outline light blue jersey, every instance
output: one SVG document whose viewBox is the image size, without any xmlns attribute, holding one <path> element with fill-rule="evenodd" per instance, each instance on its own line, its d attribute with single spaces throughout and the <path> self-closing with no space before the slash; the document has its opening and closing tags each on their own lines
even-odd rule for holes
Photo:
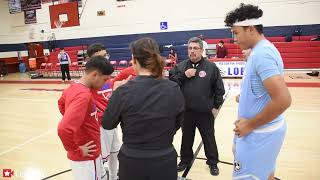
<svg viewBox="0 0 320 180">
<path fill-rule="evenodd" d="M 286 130 L 286 124 L 282 114 L 270 122 L 256 129 L 247 135 L 241 138 L 235 137 L 234 141 L 235 145 L 235 159 L 233 179 L 250 180 L 267 180 L 270 174 L 274 172 L 276 159 L 281 148 L 284 138 Z M 245 73 L 241 90 L 238 111 L 238 118 L 242 118 L 251 119 L 261 112 L 270 101 L 270 97 L 263 84 L 263 81 L 273 76 L 279 75 L 283 75 L 283 62 L 279 52 L 274 46 L 274 45 L 267 40 L 261 40 L 252 50 L 246 64 Z"/>
</svg>

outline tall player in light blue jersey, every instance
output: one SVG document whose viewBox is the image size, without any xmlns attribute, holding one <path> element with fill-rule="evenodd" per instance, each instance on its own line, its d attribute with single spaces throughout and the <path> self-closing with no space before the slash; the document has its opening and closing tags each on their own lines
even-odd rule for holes
<svg viewBox="0 0 320 180">
<path fill-rule="evenodd" d="M 238 119 L 235 123 L 234 133 L 235 131 L 234 145 L 235 149 L 234 154 L 234 165 L 233 180 L 276 180 L 274 176 L 276 161 L 278 155 L 285 137 L 286 129 L 286 124 L 283 113 L 291 104 L 291 97 L 283 77 L 284 72 L 282 59 L 279 52 L 272 43 L 265 39 L 263 32 L 263 26 L 260 20 L 262 16 L 263 12 L 258 6 L 240 4 L 240 7 L 228 13 L 225 20 L 226 26 L 231 27 L 233 34 L 234 32 L 235 42 L 239 44 L 240 48 L 244 50 L 251 48 L 251 53 L 247 60 L 243 82 L 239 100 L 238 115 Z"/>
</svg>

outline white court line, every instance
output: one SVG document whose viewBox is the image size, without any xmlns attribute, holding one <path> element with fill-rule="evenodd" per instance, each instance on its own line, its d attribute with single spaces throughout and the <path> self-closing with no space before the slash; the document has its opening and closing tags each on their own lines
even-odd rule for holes
<svg viewBox="0 0 320 180">
<path fill-rule="evenodd" d="M 295 112 L 310 113 L 319 113 L 320 111 L 320 110 L 301 110 L 293 109 L 289 109 L 284 112 Z M 231 107 L 223 107 L 222 110 L 236 110 L 239 108 Z"/>
<path fill-rule="evenodd" d="M 320 112 L 320 110 L 300 110 L 290 109 L 285 111 L 286 112 L 298 112 L 311 113 L 316 113 Z"/>
<path fill-rule="evenodd" d="M 53 129 L 51 129 L 39 135 L 32 138 L 27 141 L 26 141 L 23 143 L 12 147 L 7 150 L 6 150 L 2 152 L 0 152 L 0 156 L 4 155 L 5 154 L 13 151 L 20 148 L 25 145 L 30 143 L 38 139 L 51 133 L 55 130 L 57 129 L 55 128 Z"/>
<path fill-rule="evenodd" d="M 1 156 L 15 150 L 20 148 L 25 145 L 30 143 L 36 140 L 53 132 L 56 128 L 52 129 L 51 129 L 43 133 L 28 140 L 23 143 L 12 147 L 7 150 L 0 152 L 0 156 Z M 19 98 L 1 98 L 0 96 L 0 101 L 3 100 L 15 101 L 19 101 L 36 102 L 48 102 L 57 101 L 56 99 L 52 100 L 38 99 Z"/>
</svg>

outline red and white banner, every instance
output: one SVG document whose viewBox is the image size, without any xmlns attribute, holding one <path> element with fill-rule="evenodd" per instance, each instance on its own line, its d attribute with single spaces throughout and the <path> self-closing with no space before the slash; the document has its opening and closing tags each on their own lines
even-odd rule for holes
<svg viewBox="0 0 320 180">
<path fill-rule="evenodd" d="M 26 10 L 28 11 L 24 11 L 25 23 L 26 24 L 30 24 L 37 23 L 36 10 Z"/>
<path fill-rule="evenodd" d="M 41 0 L 21 0 L 21 7 L 22 11 L 33 10 L 37 9 L 41 9 Z"/>
<path fill-rule="evenodd" d="M 8 3 L 9 9 L 9 13 L 12 14 L 23 12 L 21 10 L 21 4 L 20 0 L 9 0 Z"/>
</svg>

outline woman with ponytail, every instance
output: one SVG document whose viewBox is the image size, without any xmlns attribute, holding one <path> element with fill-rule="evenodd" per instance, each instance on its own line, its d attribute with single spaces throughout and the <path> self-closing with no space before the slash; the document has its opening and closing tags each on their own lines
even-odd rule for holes
<svg viewBox="0 0 320 180">
<path fill-rule="evenodd" d="M 141 71 L 147 71 L 153 76 L 158 79 L 163 77 L 162 74 L 164 66 L 164 62 L 161 56 L 160 57 L 159 47 L 155 40 L 154 40 L 150 38 L 143 38 L 133 42 L 130 46 L 130 48 L 132 52 L 133 60 L 133 66 L 136 72 Z"/>
<path fill-rule="evenodd" d="M 160 55 L 158 45 L 155 40 L 148 38 L 143 38 L 134 42 L 130 45 L 133 61 L 133 67 L 137 74 L 136 78 L 117 88 L 113 93 L 109 101 L 109 105 L 105 112 L 103 120 L 103 128 L 108 129 L 113 129 L 120 123 L 122 128 L 123 136 L 123 144 L 118 155 L 119 161 L 119 179 L 124 180 L 130 180 L 134 179 L 145 180 L 149 179 L 156 180 L 177 180 L 177 154 L 173 145 L 173 137 L 180 126 L 183 117 L 184 109 L 184 99 L 179 87 L 176 83 L 163 78 L 164 61 Z"/>
</svg>

